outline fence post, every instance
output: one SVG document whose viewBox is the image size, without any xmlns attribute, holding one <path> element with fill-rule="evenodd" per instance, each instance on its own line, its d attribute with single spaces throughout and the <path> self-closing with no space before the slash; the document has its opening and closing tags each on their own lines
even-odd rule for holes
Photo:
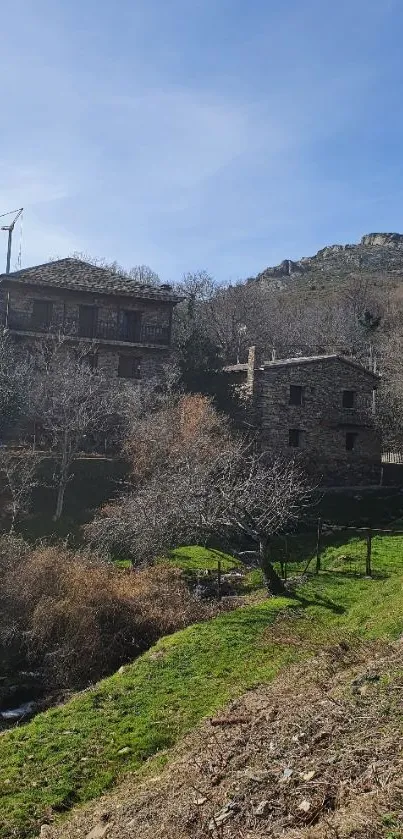
<svg viewBox="0 0 403 839">
<path fill-rule="evenodd" d="M 368 527 L 367 537 L 367 541 L 366 564 L 366 576 L 371 577 L 372 575 L 371 561 L 372 549 L 372 529 Z"/>
<path fill-rule="evenodd" d="M 218 560 L 217 571 L 217 598 L 219 602 L 221 599 L 221 562 L 222 561 Z"/>
<path fill-rule="evenodd" d="M 284 540 L 285 544 L 285 548 L 284 567 L 284 580 L 286 583 L 287 579 L 287 573 L 288 553 L 288 538 L 286 535 Z"/>
<path fill-rule="evenodd" d="M 317 525 L 317 532 L 316 555 L 316 574 L 321 570 L 321 548 L 322 526 L 322 521 L 319 517 Z"/>
</svg>

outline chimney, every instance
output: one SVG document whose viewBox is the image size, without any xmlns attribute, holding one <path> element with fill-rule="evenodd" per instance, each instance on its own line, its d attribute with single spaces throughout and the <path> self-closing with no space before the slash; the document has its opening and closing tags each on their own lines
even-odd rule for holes
<svg viewBox="0 0 403 839">
<path fill-rule="evenodd" d="M 248 351 L 247 371 L 246 386 L 249 395 L 251 396 L 254 390 L 255 372 L 258 363 L 257 356 L 256 346 L 251 346 Z"/>
</svg>

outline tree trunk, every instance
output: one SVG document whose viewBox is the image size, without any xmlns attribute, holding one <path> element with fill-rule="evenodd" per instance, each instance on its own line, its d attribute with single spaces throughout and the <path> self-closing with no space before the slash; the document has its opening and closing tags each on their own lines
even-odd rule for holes
<svg viewBox="0 0 403 839">
<path fill-rule="evenodd" d="M 68 481 L 66 478 L 62 478 L 58 486 L 57 497 L 56 509 L 53 518 L 54 521 L 58 521 L 62 515 L 64 502 L 64 496 Z"/>
<path fill-rule="evenodd" d="M 57 493 L 56 509 L 53 518 L 54 521 L 58 521 L 62 515 L 65 492 L 69 478 L 69 471 L 71 463 L 71 453 L 69 449 L 69 442 L 68 433 L 66 430 L 64 434 L 62 455 L 60 469 L 60 475 Z"/>
<path fill-rule="evenodd" d="M 259 549 L 260 561 L 265 581 L 266 586 L 269 592 L 274 595 L 287 595 L 288 592 L 281 578 L 277 573 L 272 564 L 269 557 L 269 542 L 266 540 L 260 540 Z"/>
<path fill-rule="evenodd" d="M 9 535 L 13 535 L 15 530 L 15 524 L 17 516 L 17 512 L 18 512 L 17 506 L 15 502 L 13 502 L 12 507 L 12 514 L 11 523 L 9 531 Z"/>
</svg>

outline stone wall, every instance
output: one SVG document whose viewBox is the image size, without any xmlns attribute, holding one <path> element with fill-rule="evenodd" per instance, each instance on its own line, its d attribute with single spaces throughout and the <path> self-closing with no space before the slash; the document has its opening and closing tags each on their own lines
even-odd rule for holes
<svg viewBox="0 0 403 839">
<path fill-rule="evenodd" d="M 381 445 L 379 436 L 374 427 L 371 412 L 375 380 L 364 370 L 336 359 L 284 365 L 269 364 L 255 373 L 254 405 L 255 411 L 254 420 L 259 430 L 263 447 L 274 454 L 284 453 L 303 457 L 313 471 L 323 476 L 324 482 L 328 484 L 349 484 L 378 483 L 380 478 Z M 303 387 L 303 405 L 290 405 L 290 384 Z M 342 408 L 343 390 L 352 390 L 356 393 L 355 408 Z M 289 429 L 300 430 L 300 445 L 296 448 L 289 446 Z M 346 436 L 348 432 L 356 434 L 353 451 L 346 451 Z"/>
<path fill-rule="evenodd" d="M 144 379 L 156 377 L 161 377 L 163 365 L 169 362 L 170 357 L 167 353 L 160 350 L 153 350 L 145 347 L 133 350 L 129 348 L 113 349 L 99 345 L 97 349 L 97 357 L 98 359 L 97 368 L 107 376 L 113 378 L 118 377 L 119 359 L 120 355 L 126 355 L 138 359 L 140 372 L 139 379 Z"/>
<path fill-rule="evenodd" d="M 55 323 L 65 323 L 66 333 L 71 325 L 78 323 L 79 305 L 92 305 L 98 307 L 98 324 L 112 327 L 122 323 L 123 311 L 134 311 L 142 313 L 142 323 L 146 325 L 157 325 L 169 328 L 170 320 L 171 304 L 161 301 L 155 301 L 118 296 L 114 297 L 96 294 L 40 287 L 14 284 L 10 285 L 8 307 L 11 314 L 27 316 L 31 314 L 34 300 L 42 300 L 52 302 L 52 316 Z M 6 312 L 8 291 L 3 283 L 0 287 L 0 308 L 1 312 Z"/>
<path fill-rule="evenodd" d="M 123 312 L 131 310 L 142 313 L 142 325 L 156 325 L 170 329 L 171 313 L 171 304 L 160 301 L 149 301 L 135 298 L 115 297 L 57 289 L 11 285 L 9 292 L 3 283 L 0 287 L 0 311 L 4 317 L 8 307 L 11 325 L 13 316 L 25 318 L 28 328 L 34 300 L 44 300 L 52 303 L 52 325 L 62 327 L 66 335 L 77 335 L 80 305 L 92 305 L 98 307 L 97 322 L 99 326 L 112 330 L 122 324 Z M 86 348 L 93 348 L 97 355 L 97 367 L 108 376 L 114 377 L 118 376 L 119 355 L 127 355 L 139 360 L 140 378 L 149 378 L 159 375 L 162 365 L 170 361 L 172 349 L 167 345 L 162 345 L 157 348 L 153 348 L 146 345 L 131 347 L 124 342 L 86 339 L 75 339 Z M 28 343 L 32 348 L 35 339 L 25 336 L 23 331 L 14 333 L 19 344 Z"/>
</svg>

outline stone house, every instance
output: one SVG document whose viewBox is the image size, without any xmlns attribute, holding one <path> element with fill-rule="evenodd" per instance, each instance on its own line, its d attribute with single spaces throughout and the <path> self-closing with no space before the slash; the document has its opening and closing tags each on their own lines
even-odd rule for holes
<svg viewBox="0 0 403 839">
<path fill-rule="evenodd" d="M 301 460 L 310 472 L 320 477 L 325 485 L 362 485 L 379 484 L 381 477 L 381 440 L 374 421 L 376 387 L 379 383 L 379 376 L 352 359 L 335 354 L 281 359 L 257 365 L 254 351 L 251 347 L 248 363 L 225 368 L 225 374 L 242 388 L 247 398 L 248 420 L 258 432 L 263 450 L 278 455 L 290 455 Z"/>
<path fill-rule="evenodd" d="M 3 324 L 20 345 L 31 345 L 50 334 L 62 334 L 73 347 L 79 347 L 91 365 L 103 371 L 107 376 L 135 379 L 157 375 L 163 364 L 171 359 L 171 329 L 173 308 L 179 300 L 169 285 L 152 286 L 138 283 L 103 268 L 97 267 L 78 259 L 66 258 L 0 276 L 0 312 Z"/>
</svg>

